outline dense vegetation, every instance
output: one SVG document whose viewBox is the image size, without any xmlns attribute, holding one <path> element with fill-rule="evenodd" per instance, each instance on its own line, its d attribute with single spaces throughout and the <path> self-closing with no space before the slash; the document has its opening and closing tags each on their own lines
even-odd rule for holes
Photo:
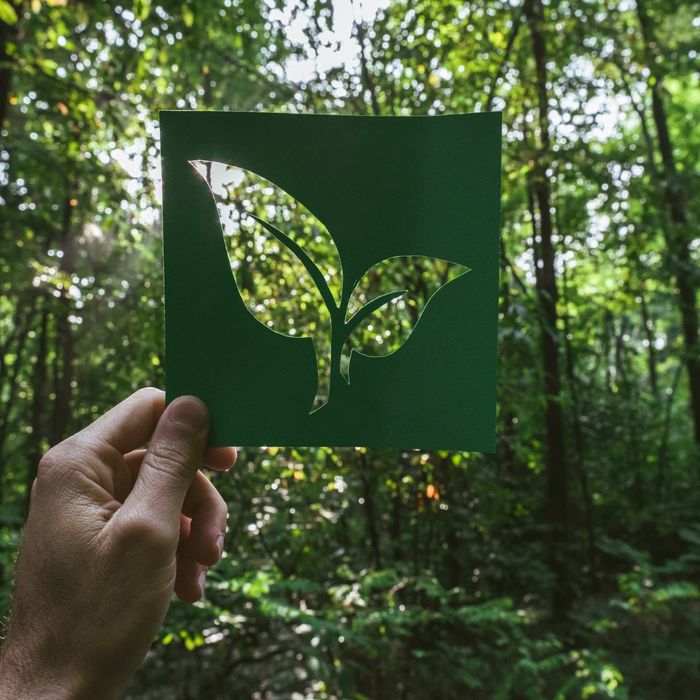
<svg viewBox="0 0 700 700">
<path fill-rule="evenodd" d="M 411 115 L 502 109 L 504 133 L 498 447 L 496 455 L 324 449 L 243 449 L 235 472 L 216 480 L 232 511 L 227 556 L 209 575 L 207 599 L 194 607 L 174 603 L 163 630 L 127 696 L 135 698 L 636 698 L 695 698 L 700 684 L 700 362 L 697 303 L 700 160 L 700 3 L 689 0 L 397 0 L 378 2 L 339 0 L 144 0 L 126 1 L 0 0 L 0 596 L 5 613 L 29 487 L 42 452 L 142 384 L 163 385 L 157 109 L 202 108 Z"/>
</svg>

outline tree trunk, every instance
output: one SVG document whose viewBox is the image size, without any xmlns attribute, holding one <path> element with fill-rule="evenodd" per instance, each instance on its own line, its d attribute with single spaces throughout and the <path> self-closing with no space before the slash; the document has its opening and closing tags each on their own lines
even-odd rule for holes
<svg viewBox="0 0 700 700">
<path fill-rule="evenodd" d="M 377 95 L 377 88 L 370 72 L 367 44 L 364 24 L 362 20 L 354 22 L 354 30 L 360 49 L 359 54 L 362 84 L 365 92 L 369 96 L 372 114 L 375 116 L 381 116 L 381 109 Z"/>
<path fill-rule="evenodd" d="M 374 486 L 370 481 L 369 475 L 370 471 L 367 454 L 365 452 L 361 459 L 361 471 L 360 476 L 363 488 L 364 511 L 366 520 L 367 534 L 371 548 L 373 562 L 375 569 L 382 569 L 382 561 L 379 534 L 376 521 L 376 515 L 374 505 Z"/>
<path fill-rule="evenodd" d="M 7 385 L 8 389 L 4 403 L 0 411 L 0 501 L 2 501 L 5 464 L 3 457 L 4 446 L 9 433 L 10 416 L 15 403 L 15 396 L 19 379 L 21 366 L 24 359 L 24 349 L 31 330 L 35 312 L 36 295 L 32 294 L 25 314 L 20 326 L 19 308 L 15 317 L 15 321 L 18 332 L 14 349 L 15 361 L 7 371 Z M 9 351 L 10 347 L 9 343 L 7 348 L 2 348 L 2 352 Z M 22 302 L 21 297 L 17 302 L 19 307 Z M 0 391 L 4 388 L 0 380 Z"/>
<path fill-rule="evenodd" d="M 500 436 L 499 446 L 502 451 L 502 460 L 498 460 L 499 465 L 502 462 L 514 469 L 519 462 L 514 446 L 517 442 L 516 417 L 512 407 L 516 403 L 512 399 L 510 391 L 503 400 L 504 407 L 501 419 L 499 431 Z M 508 269 L 503 263 L 501 273 L 501 295 L 502 299 L 501 306 L 503 318 L 507 319 L 511 316 L 510 304 L 511 294 L 508 279 Z M 515 355 L 512 351 L 513 345 L 509 334 L 500 341 L 499 350 L 500 357 L 507 358 Z M 502 263 L 506 257 L 502 255 Z"/>
<path fill-rule="evenodd" d="M 72 307 L 71 301 L 64 289 L 59 302 L 59 309 L 56 316 L 56 355 L 54 369 L 54 392 L 56 397 L 54 401 L 48 442 L 53 445 L 61 441 L 65 436 L 68 424 L 73 382 L 75 352 L 74 347 L 74 339 L 69 318 Z M 63 251 L 60 269 L 70 277 L 74 273 L 76 252 L 72 234 L 72 222 L 71 187 L 69 186 L 63 207 L 61 247 Z"/>
<path fill-rule="evenodd" d="M 675 276 L 682 323 L 685 355 L 684 360 L 690 388 L 690 410 L 694 428 L 695 443 L 700 444 L 700 346 L 698 337 L 699 323 L 696 302 L 695 273 L 690 254 L 687 211 L 688 203 L 687 194 L 677 171 L 662 92 L 663 76 L 659 63 L 651 17 L 647 14 L 645 0 L 637 0 L 636 7 L 651 77 L 650 84 L 652 103 L 652 112 L 657 134 L 658 146 L 663 165 L 665 202 L 670 216 L 670 226 L 663 227 L 672 268 Z"/>
<path fill-rule="evenodd" d="M 654 325 L 649 313 L 646 298 L 646 293 L 642 282 L 637 293 L 639 294 L 642 318 L 644 332 L 647 345 L 647 361 L 650 387 L 656 399 L 659 397 L 657 364 L 655 342 Z"/>
<path fill-rule="evenodd" d="M 614 335 L 614 322 L 610 310 L 606 309 L 604 313 L 601 346 L 602 344 L 602 359 L 604 364 L 605 386 L 608 393 L 614 393 L 614 383 L 610 368 L 610 348 L 611 328 Z"/>
<path fill-rule="evenodd" d="M 43 452 L 42 439 L 45 433 L 45 421 L 44 410 L 48 402 L 47 391 L 47 363 L 49 311 L 47 305 L 48 300 L 44 299 L 40 320 L 33 378 L 33 393 L 31 415 L 31 440 L 29 445 L 27 466 L 25 504 L 25 516 L 28 512 L 31 487 L 36 476 L 38 464 Z"/>
<path fill-rule="evenodd" d="M 517 9 L 513 14 L 512 24 L 506 45 L 492 82 L 488 91 L 488 95 L 483 110 L 487 112 L 491 111 L 499 81 L 508 62 L 519 30 L 522 23 L 522 9 Z"/>
<path fill-rule="evenodd" d="M 403 478 L 407 470 L 407 460 L 403 457 L 403 453 L 399 452 L 397 459 L 397 465 L 395 481 L 395 488 L 392 494 L 392 502 L 390 516 L 389 535 L 394 559 L 400 559 L 402 553 L 401 540 L 403 516 Z"/>
<path fill-rule="evenodd" d="M 547 162 L 550 150 L 545 40 L 542 32 L 543 12 L 540 0 L 526 0 L 523 9 L 529 30 L 536 73 L 535 82 L 538 103 L 540 147 L 535 159 L 533 178 L 533 188 L 539 214 L 540 243 L 536 285 L 543 318 L 543 329 L 541 338 L 546 400 L 547 466 L 547 515 L 550 527 L 550 562 L 555 579 L 552 601 L 552 612 L 555 617 L 563 616 L 570 606 L 571 596 L 566 560 L 568 533 L 568 472 L 564 440 L 564 420 L 561 402 L 561 387 L 559 361 L 559 340 L 557 326 L 557 307 L 558 293 L 555 272 L 555 256 L 553 244 L 552 205 L 547 170 Z"/>
<path fill-rule="evenodd" d="M 571 418 L 572 430 L 575 453 L 572 466 L 578 480 L 584 507 L 584 512 L 589 571 L 589 578 L 592 590 L 598 590 L 598 574 L 593 502 L 585 462 L 585 456 L 584 437 L 581 422 L 581 415 L 578 389 L 579 381 L 575 371 L 576 366 L 571 339 L 570 321 L 567 307 L 563 315 L 565 359 L 565 369 L 571 400 Z M 563 290 L 565 303 L 568 299 L 568 292 L 569 288 L 565 264 L 563 270 Z"/>
<path fill-rule="evenodd" d="M 4 127 L 8 109 L 11 86 L 12 73 L 11 64 L 11 58 L 8 53 L 8 44 L 10 40 L 16 33 L 16 27 L 12 26 L 0 21 L 0 133 Z"/>
</svg>

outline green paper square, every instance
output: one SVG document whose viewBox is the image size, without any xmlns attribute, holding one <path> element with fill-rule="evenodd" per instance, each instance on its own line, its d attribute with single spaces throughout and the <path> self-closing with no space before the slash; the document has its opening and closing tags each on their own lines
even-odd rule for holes
<svg viewBox="0 0 700 700">
<path fill-rule="evenodd" d="M 188 394 L 199 396 L 211 410 L 211 445 L 354 446 L 493 451 L 495 445 L 500 184 L 500 113 L 489 113 L 428 117 L 372 117 L 220 112 L 165 112 L 160 113 L 163 175 L 167 398 Z M 331 283 L 337 283 L 337 308 L 318 309 L 319 323 L 308 326 L 316 337 L 292 337 L 264 326 L 237 286 L 249 257 L 233 271 L 229 251 L 245 243 L 248 230 L 262 231 L 286 257 L 298 241 L 312 241 L 320 229 L 285 226 L 283 208 L 256 209 L 282 218 L 272 228 L 245 213 L 253 206 L 241 195 L 235 236 L 226 237 L 212 193 L 200 173 L 205 162 L 224 163 L 275 183 L 264 192 L 276 195 L 278 188 L 312 212 L 332 239 L 342 267 L 336 279 L 328 262 L 318 266 Z M 384 314 L 414 312 L 410 295 L 390 299 L 346 338 L 343 334 L 352 327 L 343 305 L 370 284 L 389 284 L 382 270 L 395 270 L 405 259 L 398 256 L 424 256 L 430 273 L 435 258 L 470 269 L 443 285 L 424 306 L 406 341 L 396 351 L 377 358 L 363 354 L 369 341 L 381 349 L 384 336 L 368 337 L 369 322 L 383 323 Z M 307 300 L 318 293 L 303 267 L 299 292 Z M 261 310 L 267 301 L 255 297 L 264 286 L 257 277 L 252 287 L 241 286 Z M 282 287 L 293 316 L 296 307 L 292 290 Z M 314 303 L 303 302 L 304 314 L 316 314 Z M 266 275 L 277 264 L 266 257 Z"/>
</svg>

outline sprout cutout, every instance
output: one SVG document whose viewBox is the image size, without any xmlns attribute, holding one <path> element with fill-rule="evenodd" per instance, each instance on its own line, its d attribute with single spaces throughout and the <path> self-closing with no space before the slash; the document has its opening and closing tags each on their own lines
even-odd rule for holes
<svg viewBox="0 0 700 700">
<path fill-rule="evenodd" d="M 305 206 L 281 188 L 258 174 L 233 165 L 213 161 L 193 160 L 191 164 L 207 184 L 216 205 L 234 279 L 244 304 L 253 317 L 271 331 L 287 336 L 309 338 L 313 341 L 317 363 L 317 388 L 310 412 L 316 411 L 330 400 L 333 388 L 342 383 L 350 383 L 353 352 L 375 357 L 394 353 L 407 341 L 432 297 L 443 286 L 471 270 L 467 267 L 435 257 L 412 255 L 393 257 L 377 262 L 355 280 L 344 280 L 340 253 L 327 227 Z"/>
</svg>

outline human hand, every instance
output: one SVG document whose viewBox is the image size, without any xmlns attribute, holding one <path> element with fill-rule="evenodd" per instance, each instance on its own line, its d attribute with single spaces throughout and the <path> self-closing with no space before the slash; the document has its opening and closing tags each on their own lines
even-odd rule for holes
<svg viewBox="0 0 700 700">
<path fill-rule="evenodd" d="M 216 470 L 227 470 L 236 460 L 234 448 L 205 449 L 209 425 L 207 408 L 195 397 L 180 397 L 164 409 L 164 393 L 155 389 L 141 389 L 100 418 L 96 422 L 49 450 L 39 464 L 15 578 L 14 596 L 6 639 L 0 657 L 0 698 L 40 700 L 46 698 L 113 698 L 130 678 L 146 654 L 164 618 L 173 592 L 188 603 L 202 596 L 207 567 L 216 563 L 221 556 L 227 515 L 226 503 L 198 467 L 202 463 Z"/>
</svg>

